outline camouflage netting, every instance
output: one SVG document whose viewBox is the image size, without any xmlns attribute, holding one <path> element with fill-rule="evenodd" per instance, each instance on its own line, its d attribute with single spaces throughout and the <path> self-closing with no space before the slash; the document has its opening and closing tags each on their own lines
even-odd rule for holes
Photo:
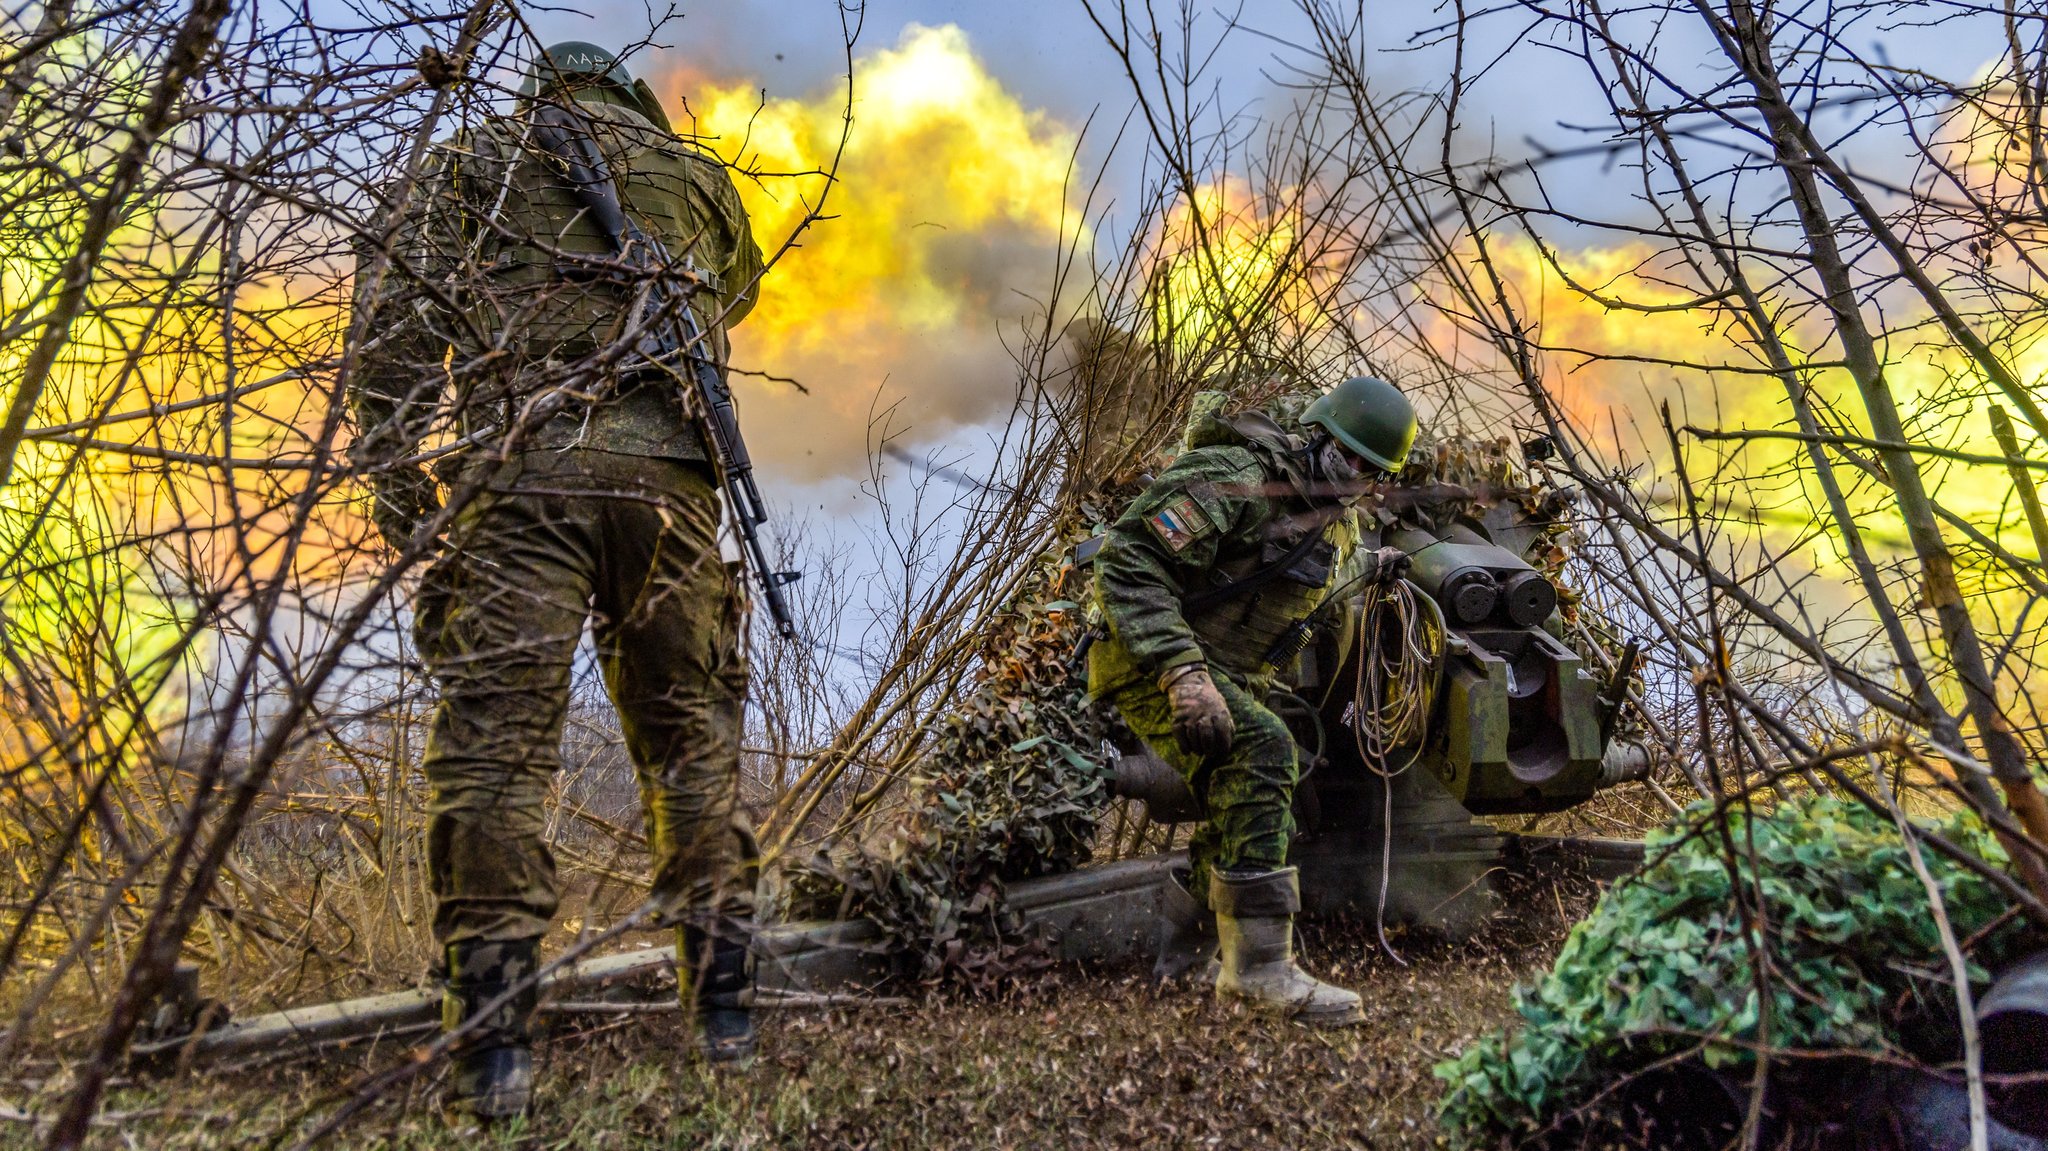
<svg viewBox="0 0 2048 1151">
<path fill-rule="evenodd" d="M 1795 1055 L 1774 1060 L 1783 1087 L 1772 1107 L 1795 1117 L 1811 1101 L 1823 1116 L 1835 1091 L 1854 1088 L 1857 1063 L 1821 1062 L 1821 1056 L 1852 1056 L 1870 1065 L 1950 1062 L 1961 1050 L 1949 965 L 1927 894 L 1895 822 L 1852 801 L 1809 793 L 1770 811 L 1723 810 L 1703 802 L 1648 838 L 1649 865 L 1605 892 L 1591 916 L 1574 927 L 1548 975 L 1514 994 L 1519 1028 L 1482 1037 L 1435 1070 L 1448 1087 L 1439 1107 L 1454 1144 L 1473 1148 L 1633 1146 L 1732 1146 L 1761 1046 Z M 1940 892 L 1954 933 L 1971 951 L 1970 975 L 1981 997 L 1989 972 L 2048 943 L 1989 880 L 1935 851 L 1922 849 L 1923 864 Z M 2005 853 L 1980 822 L 1968 813 L 1951 816 L 1939 830 L 1987 861 L 2003 863 Z M 1813 1080 L 1799 1080 L 1800 1065 L 1815 1069 Z"/>
<path fill-rule="evenodd" d="M 905 976 L 954 980 L 984 989 L 1011 973 L 1046 963 L 1046 950 L 1003 900 L 1007 882 L 1070 871 L 1089 860 L 1098 822 L 1110 802 L 1101 748 L 1111 720 L 1088 707 L 1080 678 L 1070 675 L 1067 664 L 1081 629 L 1073 573 L 1062 548 L 1042 558 L 1011 609 L 992 623 L 979 652 L 981 677 L 956 710 L 945 718 L 906 815 L 857 839 L 842 840 L 791 869 L 787 913 L 798 917 L 869 918 L 880 927 Z"/>
</svg>

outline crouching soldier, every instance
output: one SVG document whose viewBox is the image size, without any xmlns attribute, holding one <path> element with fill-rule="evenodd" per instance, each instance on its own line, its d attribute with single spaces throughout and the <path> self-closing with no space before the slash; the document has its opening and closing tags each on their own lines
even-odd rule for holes
<svg viewBox="0 0 2048 1151">
<path fill-rule="evenodd" d="M 1108 634 L 1089 651 L 1090 694 L 1108 699 L 1153 751 L 1182 774 L 1208 818 L 1190 843 L 1191 893 L 1214 913 L 1220 962 L 1215 994 L 1309 1024 L 1340 1027 L 1363 1019 L 1359 996 L 1309 976 L 1294 961 L 1291 929 L 1300 905 L 1297 871 L 1287 865 L 1300 754 L 1287 726 L 1264 701 L 1287 643 L 1334 589 L 1345 513 L 1371 479 L 1401 470 L 1416 433 L 1415 409 L 1399 390 L 1382 380 L 1353 376 L 1305 409 L 1299 436 L 1257 413 L 1210 417 L 1193 427 L 1185 450 L 1113 525 L 1095 561 L 1095 589 Z M 1367 579 L 1391 578 L 1405 566 L 1399 551 L 1384 549 L 1357 557 Z"/>
</svg>

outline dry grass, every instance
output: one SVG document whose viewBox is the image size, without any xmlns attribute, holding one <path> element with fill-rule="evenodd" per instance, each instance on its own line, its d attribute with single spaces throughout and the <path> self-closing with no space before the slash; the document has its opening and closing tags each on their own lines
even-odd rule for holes
<svg viewBox="0 0 2048 1151">
<path fill-rule="evenodd" d="M 762 1058 L 748 1074 L 713 1073 L 691 1057 L 677 1016 L 580 1021 L 539 1046 L 539 1115 L 528 1125 L 481 1143 L 443 1132 L 432 1109 L 433 1075 L 391 1095 L 335 1138 L 332 1145 L 378 1149 L 527 1148 L 1041 1148 L 1254 1147 L 1409 1148 L 1437 1145 L 1432 1066 L 1479 1033 L 1508 1020 L 1508 988 L 1548 964 L 1569 916 L 1585 911 L 1587 892 L 1552 894 L 1546 889 L 1511 904 L 1536 910 L 1465 943 L 1406 938 L 1406 968 L 1375 952 L 1370 924 L 1338 924 L 1303 933 L 1311 967 L 1363 990 L 1369 1023 L 1343 1032 L 1316 1032 L 1270 1023 L 1217 1004 L 1195 986 L 1156 991 L 1134 973 L 1060 970 L 989 1001 L 935 991 L 910 1006 L 774 1013 L 768 1017 Z M 95 1145 L 208 1151 L 261 1145 L 300 1110 L 327 1098 L 353 1075 L 392 1059 L 388 1051 L 348 1064 L 330 1063 L 191 1076 L 176 1082 L 133 1084 L 114 1093 Z M 28 1146 L 31 1125 L 16 1121 L 0 1130 L 0 1147 Z"/>
</svg>

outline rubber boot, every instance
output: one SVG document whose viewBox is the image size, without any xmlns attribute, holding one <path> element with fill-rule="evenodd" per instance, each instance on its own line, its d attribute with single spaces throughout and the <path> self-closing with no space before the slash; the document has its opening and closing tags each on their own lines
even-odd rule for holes
<svg viewBox="0 0 2048 1151">
<path fill-rule="evenodd" d="M 443 1001 L 443 1030 L 450 1031 L 476 1020 L 486 1007 L 520 982 L 528 984 L 510 999 L 464 1033 L 454 1050 L 450 1080 L 443 1097 L 443 1115 L 453 1127 L 485 1127 L 529 1113 L 533 1083 L 529 1025 L 538 996 L 537 984 L 530 978 L 537 968 L 534 940 L 505 942 L 469 941 L 451 945 L 448 952 L 449 974 Z"/>
<path fill-rule="evenodd" d="M 1218 999 L 1239 999 L 1256 1009 L 1314 1026 L 1334 1027 L 1358 1024 L 1365 1018 L 1358 994 L 1313 978 L 1296 965 L 1292 948 L 1293 918 L 1300 908 L 1297 869 L 1288 868 L 1269 872 L 1214 872 L 1211 879 L 1210 904 L 1216 911 L 1221 967 L 1215 986 Z"/>
<path fill-rule="evenodd" d="M 753 1058 L 757 1047 L 757 1037 L 750 1010 L 754 988 L 753 964 L 745 926 L 721 920 L 721 931 L 708 931 L 701 927 L 688 925 L 677 928 L 679 991 L 685 1009 L 693 1013 L 700 1052 L 713 1064 L 739 1063 Z"/>
<path fill-rule="evenodd" d="M 1157 953 L 1153 970 L 1154 981 L 1162 985 L 1174 983 L 1196 973 L 1212 985 L 1220 969 L 1217 959 L 1217 940 L 1214 915 L 1190 888 L 1192 873 L 1188 868 L 1173 868 L 1162 888 L 1161 915 Z"/>
</svg>

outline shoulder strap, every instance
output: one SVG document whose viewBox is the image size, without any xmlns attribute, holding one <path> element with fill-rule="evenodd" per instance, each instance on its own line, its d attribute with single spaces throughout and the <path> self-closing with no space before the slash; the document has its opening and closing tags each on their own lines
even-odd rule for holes
<svg viewBox="0 0 2048 1151">
<path fill-rule="evenodd" d="M 608 161 L 592 137 L 589 127 L 581 115 L 556 105 L 543 103 L 534 105 L 530 113 L 533 137 L 541 147 L 563 165 L 570 188 L 616 251 L 623 256 L 629 255 L 632 240 L 645 240 L 652 246 L 652 239 L 635 234 L 638 230 L 624 211 L 622 197 Z"/>
<path fill-rule="evenodd" d="M 1307 532 L 1295 546 L 1276 560 L 1237 580 L 1184 598 L 1182 602 L 1183 618 L 1195 615 L 1264 586 L 1290 568 L 1307 554 L 1324 536 L 1328 529 L 1327 523 L 1321 530 Z"/>
</svg>

